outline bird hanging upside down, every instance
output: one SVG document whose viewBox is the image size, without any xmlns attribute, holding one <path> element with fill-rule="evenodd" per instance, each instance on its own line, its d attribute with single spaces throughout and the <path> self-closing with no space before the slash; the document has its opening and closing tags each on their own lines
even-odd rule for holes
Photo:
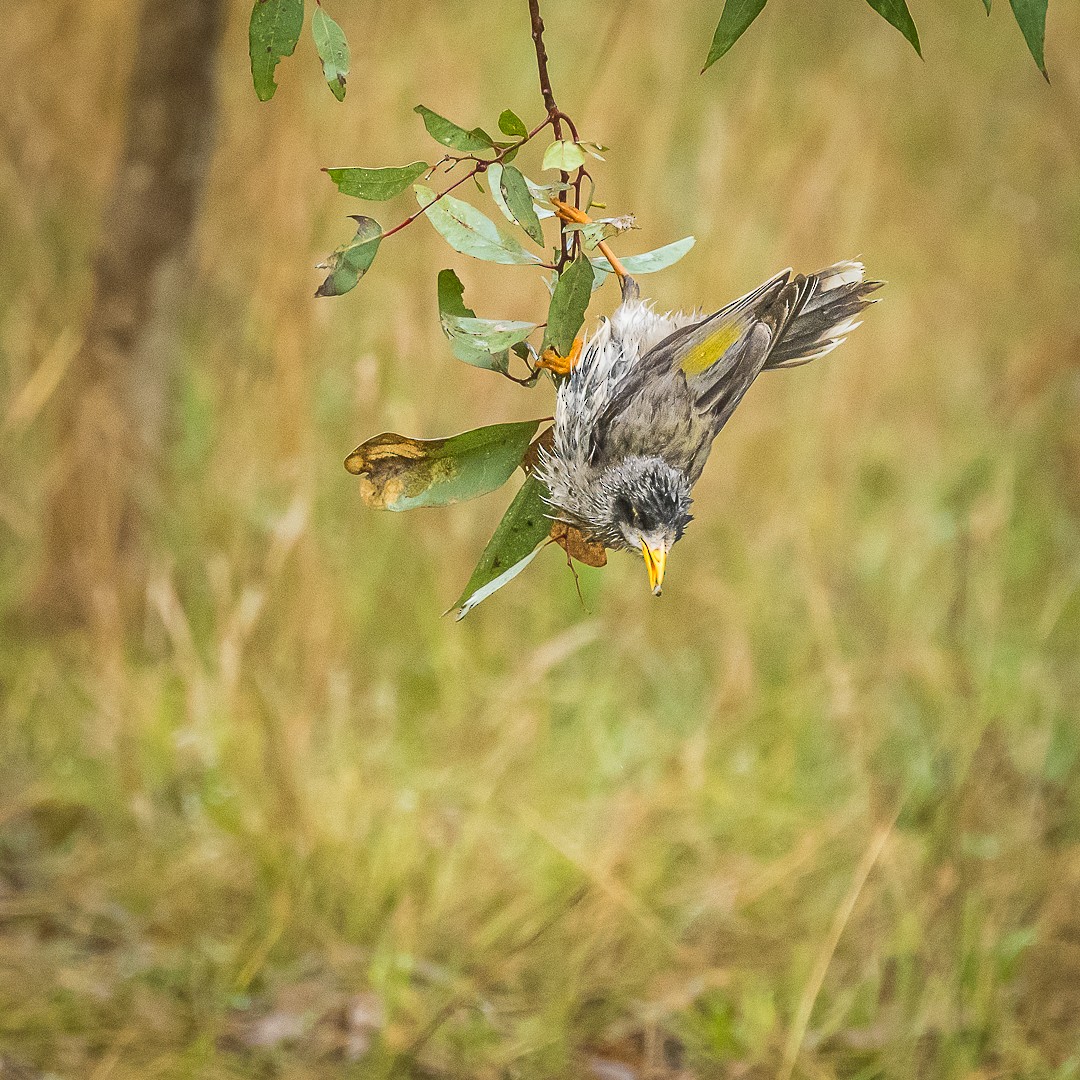
<svg viewBox="0 0 1080 1080">
<path fill-rule="evenodd" d="M 865 280 L 861 262 L 841 262 L 806 277 L 784 270 L 747 295 L 708 317 L 684 313 L 659 314 L 641 298 L 635 281 L 612 259 L 622 287 L 622 303 L 585 344 L 558 392 L 552 447 L 540 455 L 539 474 L 549 488 L 553 517 L 573 525 L 609 548 L 642 552 L 653 594 L 660 595 L 668 553 L 690 522 L 691 491 L 702 472 L 714 439 L 756 377 L 763 370 L 798 366 L 831 352 L 858 323 L 853 318 L 873 301 L 866 298 L 883 283 Z"/>
</svg>

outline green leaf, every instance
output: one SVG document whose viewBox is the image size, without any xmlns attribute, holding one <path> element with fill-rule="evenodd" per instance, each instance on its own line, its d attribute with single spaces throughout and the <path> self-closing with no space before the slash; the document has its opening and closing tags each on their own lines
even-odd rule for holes
<svg viewBox="0 0 1080 1080">
<path fill-rule="evenodd" d="M 508 109 L 502 112 L 499 118 L 498 125 L 500 131 L 504 134 L 511 137 L 524 137 L 528 135 L 528 129 L 522 120 L 512 111 Z"/>
<path fill-rule="evenodd" d="M 492 199 L 509 222 L 516 224 L 516 221 L 503 195 L 501 185 L 503 165 L 494 162 L 486 171 L 486 175 Z"/>
<path fill-rule="evenodd" d="M 600 242 L 607 240 L 625 230 L 620 229 L 618 225 L 610 219 L 598 219 L 585 224 L 571 224 L 566 226 L 566 232 L 579 232 L 586 248 L 590 250 L 595 249 Z"/>
<path fill-rule="evenodd" d="M 570 189 L 571 184 L 555 183 L 548 185 L 537 185 L 527 177 L 524 178 L 534 201 L 534 206 L 540 219 L 555 217 L 555 211 L 541 204 L 548 200 L 552 194 L 561 194 Z"/>
<path fill-rule="evenodd" d="M 593 272 L 589 259 L 582 255 L 567 266 L 556 282 L 550 305 L 542 350 L 551 347 L 562 357 L 568 356 L 583 322 L 592 292 Z"/>
<path fill-rule="evenodd" d="M 534 323 L 522 321 L 488 319 L 472 317 L 458 317 L 447 315 L 445 322 L 452 332 L 471 339 L 479 346 L 490 352 L 501 352 L 526 339 L 538 326 Z"/>
<path fill-rule="evenodd" d="M 665 269 L 681 259 L 694 246 L 695 238 L 690 236 L 646 253 L 620 258 L 621 263 L 631 275 L 641 275 L 655 272 Z M 600 257 L 590 260 L 597 276 L 593 287 L 599 287 L 613 271 L 605 258 Z"/>
<path fill-rule="evenodd" d="M 987 15 L 989 16 L 991 12 L 992 0 L 983 0 Z"/>
<path fill-rule="evenodd" d="M 427 132 L 440 144 L 465 153 L 476 153 L 492 149 L 494 144 L 489 135 L 480 128 L 467 130 L 439 115 L 422 105 L 417 105 L 413 111 L 422 116 Z"/>
<path fill-rule="evenodd" d="M 522 173 L 513 166 L 506 166 L 501 170 L 500 189 L 504 200 L 514 219 L 535 242 L 542 247 L 545 242 L 540 222 L 533 204 L 532 196 Z"/>
<path fill-rule="evenodd" d="M 374 259 L 382 237 L 382 226 L 373 218 L 360 215 L 349 215 L 357 224 L 357 230 L 353 239 L 336 250 L 322 266 L 329 269 L 330 273 L 316 292 L 317 297 L 341 295 L 351 290 L 366 273 Z"/>
<path fill-rule="evenodd" d="M 421 507 L 443 506 L 485 495 L 504 484 L 522 461 L 540 420 L 486 426 L 447 439 L 419 440 L 388 432 L 366 441 L 345 459 L 346 470 L 361 478 L 360 495 L 365 504 L 371 508 L 399 511 Z"/>
<path fill-rule="evenodd" d="M 346 79 L 350 65 L 350 51 L 345 35 L 340 26 L 318 4 L 312 18 L 312 33 L 327 84 L 336 98 L 340 101 L 344 100 L 346 89 Z"/>
<path fill-rule="evenodd" d="M 1017 22 L 1021 29 L 1030 52 L 1043 76 L 1049 81 L 1045 65 L 1044 52 L 1045 25 L 1048 5 L 1048 0 L 1009 0 Z"/>
<path fill-rule="evenodd" d="M 484 551 L 468 583 L 454 607 L 460 620 L 485 599 L 514 578 L 532 561 L 551 529 L 550 509 L 546 501 L 547 488 L 536 476 L 529 475 L 519 490 Z"/>
<path fill-rule="evenodd" d="M 921 58 L 921 49 L 917 29 L 908 9 L 906 0 L 867 0 L 870 6 L 906 37 Z"/>
<path fill-rule="evenodd" d="M 475 318 L 475 312 L 464 304 L 463 299 L 464 286 L 453 269 L 446 269 L 439 272 L 437 285 L 438 291 L 438 304 L 441 317 L 445 315 L 462 318 Z"/>
<path fill-rule="evenodd" d="M 748 28 L 764 7 L 767 0 L 725 0 L 724 8 L 714 34 L 710 49 L 702 73 L 706 70 L 726 53 Z"/>
<path fill-rule="evenodd" d="M 369 201 L 385 201 L 401 193 L 430 167 L 427 162 L 417 161 L 402 167 L 372 169 L 358 168 L 331 168 L 323 170 L 328 174 L 341 193 Z"/>
<path fill-rule="evenodd" d="M 585 163 L 586 155 L 582 147 L 576 142 L 563 140 L 554 142 L 546 148 L 541 167 L 546 170 L 555 169 L 564 172 L 570 172 L 576 170 Z"/>
<path fill-rule="evenodd" d="M 509 369 L 509 356 L 505 353 L 498 355 L 492 354 L 462 335 L 455 336 L 449 325 L 453 319 L 475 318 L 475 312 L 464 304 L 463 298 L 464 286 L 452 269 L 445 269 L 438 274 L 438 304 L 442 329 L 452 344 L 452 352 L 455 358 L 473 366 L 506 374 Z"/>
<path fill-rule="evenodd" d="M 447 195 L 435 203 L 436 192 L 420 184 L 413 186 L 419 203 L 435 228 L 454 249 L 464 254 L 486 261 L 504 264 L 535 264 L 541 261 L 537 256 L 525 251 L 517 241 L 501 235 L 493 222 L 473 206 Z"/>
<path fill-rule="evenodd" d="M 249 25 L 249 52 L 253 84 L 259 100 L 266 101 L 273 97 L 276 90 L 274 75 L 276 66 L 283 57 L 291 56 L 299 39 L 302 30 L 304 9 L 303 0 L 256 0 L 252 9 Z"/>
<path fill-rule="evenodd" d="M 509 365 L 507 349 L 523 341 L 537 328 L 535 323 L 445 316 L 442 321 L 443 327 L 452 342 L 455 357 L 474 366 L 506 373 Z"/>
<path fill-rule="evenodd" d="M 463 286 L 453 270 L 442 270 L 438 278 L 438 297 L 441 326 L 452 343 L 454 357 L 474 366 L 506 374 L 509 366 L 508 349 L 524 341 L 536 328 L 536 323 L 482 319 L 463 303 Z"/>
</svg>

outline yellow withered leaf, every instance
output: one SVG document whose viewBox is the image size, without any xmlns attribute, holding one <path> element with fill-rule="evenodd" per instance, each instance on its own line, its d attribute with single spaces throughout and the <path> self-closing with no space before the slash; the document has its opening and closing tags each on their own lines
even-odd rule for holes
<svg viewBox="0 0 1080 1080">
<path fill-rule="evenodd" d="M 370 508 L 398 511 L 424 506 L 441 506 L 477 497 L 494 490 L 503 484 L 521 462 L 540 421 L 535 420 L 484 427 L 445 439 L 421 440 L 390 432 L 381 434 L 365 442 L 346 458 L 345 469 L 360 478 L 360 496 Z"/>
</svg>

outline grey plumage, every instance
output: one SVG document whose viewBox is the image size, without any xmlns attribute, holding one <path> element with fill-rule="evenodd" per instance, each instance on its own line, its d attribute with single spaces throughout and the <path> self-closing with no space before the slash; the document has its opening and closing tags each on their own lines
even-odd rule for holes
<svg viewBox="0 0 1080 1080">
<path fill-rule="evenodd" d="M 584 345 L 579 362 L 559 388 L 552 450 L 541 458 L 541 474 L 550 490 L 553 515 L 576 525 L 612 548 L 643 549 L 653 579 L 649 550 L 667 552 L 689 522 L 690 491 L 701 474 L 715 438 L 756 377 L 764 369 L 798 366 L 827 353 L 840 344 L 880 283 L 864 281 L 862 264 L 844 261 L 807 277 L 784 271 L 709 317 L 681 313 L 659 314 L 637 296 L 637 286 L 629 277 L 623 281 L 623 303 Z"/>
</svg>

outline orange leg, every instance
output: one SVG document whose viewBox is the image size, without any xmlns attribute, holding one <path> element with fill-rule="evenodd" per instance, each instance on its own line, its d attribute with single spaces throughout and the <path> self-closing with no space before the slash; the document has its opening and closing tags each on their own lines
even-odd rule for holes
<svg viewBox="0 0 1080 1080">
<path fill-rule="evenodd" d="M 592 220 L 587 214 L 576 207 L 553 197 L 550 201 L 555 208 L 557 216 L 563 221 L 576 224 L 589 224 Z M 608 261 L 620 281 L 628 277 L 626 270 L 605 241 L 600 241 L 597 245 L 598 250 Z"/>
<path fill-rule="evenodd" d="M 579 337 L 574 341 L 569 353 L 566 357 L 562 357 L 550 346 L 543 351 L 535 366 L 539 368 L 546 369 L 559 376 L 567 376 L 579 361 L 583 339 Z"/>
</svg>

